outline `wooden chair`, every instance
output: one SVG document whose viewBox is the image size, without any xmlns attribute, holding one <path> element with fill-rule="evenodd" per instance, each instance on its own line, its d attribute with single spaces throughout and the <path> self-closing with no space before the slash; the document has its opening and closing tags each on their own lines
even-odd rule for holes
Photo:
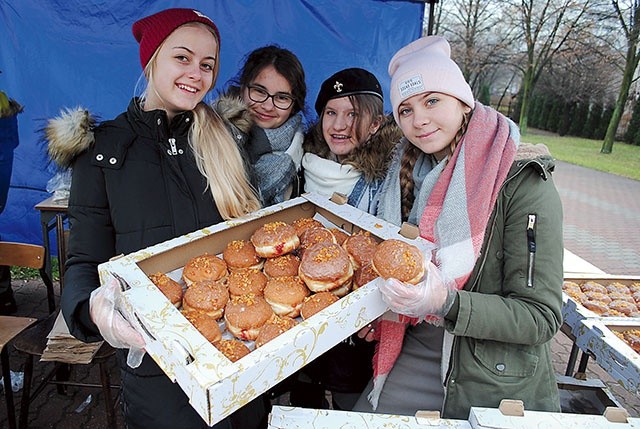
<svg viewBox="0 0 640 429">
<path fill-rule="evenodd" d="M 0 241 L 0 265 L 13 266 L 28 268 L 37 269 L 47 289 L 47 298 L 49 313 L 53 313 L 56 307 L 54 293 L 53 282 L 45 270 L 45 248 L 41 246 L 19 243 Z"/>
<path fill-rule="evenodd" d="M 6 345 L 21 332 L 35 322 L 37 319 L 26 317 L 0 316 L 0 365 L 2 369 L 2 375 L 4 382 L 4 388 L 7 411 L 9 429 L 16 429 L 14 401 L 13 403 L 13 394 L 11 385 L 9 359 L 8 348 Z"/>
<path fill-rule="evenodd" d="M 0 242 L 0 264 L 5 265 L 26 267 L 38 269 L 47 290 L 49 314 L 46 318 L 16 335 L 12 345 L 19 351 L 27 355 L 24 368 L 24 383 L 20 409 L 19 428 L 26 428 L 28 423 L 28 416 L 30 403 L 49 383 L 56 384 L 60 393 L 65 393 L 65 386 L 96 387 L 102 388 L 105 398 L 108 427 L 116 428 L 114 408 L 117 401 L 112 400 L 111 389 L 120 387 L 111 385 L 107 363 L 108 359 L 115 355 L 115 350 L 105 342 L 90 362 L 99 364 L 101 384 L 78 383 L 69 380 L 70 363 L 61 360 L 54 362 L 54 367 L 31 393 L 34 356 L 42 356 L 47 344 L 47 337 L 53 326 L 58 313 L 55 304 L 52 282 L 45 270 L 44 247 L 20 243 Z"/>
</svg>

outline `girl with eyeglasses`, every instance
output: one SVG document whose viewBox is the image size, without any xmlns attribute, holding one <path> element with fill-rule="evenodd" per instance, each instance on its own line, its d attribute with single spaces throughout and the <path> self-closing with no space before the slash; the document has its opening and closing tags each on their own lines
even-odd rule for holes
<svg viewBox="0 0 640 429">
<path fill-rule="evenodd" d="M 298 175 L 302 154 L 302 144 L 304 137 L 302 118 L 306 95 L 305 73 L 299 59 L 289 50 L 274 45 L 270 45 L 254 50 L 248 54 L 237 77 L 233 79 L 225 95 L 221 96 L 217 103 L 227 106 L 231 109 L 242 109 L 234 102 L 233 97 L 240 98 L 248 108 L 253 124 L 251 131 L 245 138 L 245 145 L 249 160 L 254 169 L 258 188 L 262 202 L 266 206 L 274 204 L 300 194 Z"/>
</svg>

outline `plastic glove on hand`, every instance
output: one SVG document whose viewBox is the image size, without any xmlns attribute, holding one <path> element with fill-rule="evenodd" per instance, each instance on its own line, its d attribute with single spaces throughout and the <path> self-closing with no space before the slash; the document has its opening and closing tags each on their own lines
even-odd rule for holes
<svg viewBox="0 0 640 429">
<path fill-rule="evenodd" d="M 422 320 L 428 315 L 443 318 L 451 308 L 455 300 L 456 290 L 448 288 L 441 276 L 440 271 L 437 267 L 430 262 L 427 263 L 427 271 L 423 280 L 417 284 L 408 284 L 392 278 L 385 280 L 381 279 L 379 285 L 379 289 L 382 294 L 383 299 L 393 312 Z"/>
<path fill-rule="evenodd" d="M 139 366 L 144 355 L 145 340 L 142 337 L 121 314 L 116 307 L 115 298 L 118 285 L 116 280 L 113 280 L 108 283 L 96 289 L 91 293 L 90 302 L 90 316 L 92 320 L 96 325 L 105 341 L 115 348 L 126 348 L 130 349 L 127 362 L 132 368 Z"/>
</svg>

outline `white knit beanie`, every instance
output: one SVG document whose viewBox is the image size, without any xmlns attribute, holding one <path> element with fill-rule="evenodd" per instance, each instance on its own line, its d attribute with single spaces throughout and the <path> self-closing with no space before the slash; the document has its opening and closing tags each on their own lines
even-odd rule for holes
<svg viewBox="0 0 640 429">
<path fill-rule="evenodd" d="M 416 40 L 402 48 L 394 55 L 389 64 L 388 71 L 391 78 L 390 95 L 394 118 L 398 122 L 398 108 L 400 103 L 414 95 L 426 92 L 440 92 L 455 97 L 468 106 L 474 108 L 474 96 L 459 67 L 450 57 L 450 47 L 446 39 L 440 36 L 427 36 Z"/>
</svg>

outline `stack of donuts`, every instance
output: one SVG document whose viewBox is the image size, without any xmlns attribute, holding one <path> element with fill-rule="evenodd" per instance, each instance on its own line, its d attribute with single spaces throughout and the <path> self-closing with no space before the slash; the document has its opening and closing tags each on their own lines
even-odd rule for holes
<svg viewBox="0 0 640 429">
<path fill-rule="evenodd" d="M 368 231 L 350 235 L 337 228 L 327 228 L 315 218 L 300 218 L 290 224 L 279 221 L 265 223 L 253 233 L 249 240 L 233 240 L 226 245 L 221 255 L 205 254 L 194 257 L 185 264 L 181 277 L 182 284 L 163 273 L 151 274 L 149 278 L 199 332 L 233 362 L 250 353 L 252 348 L 261 346 L 296 325 L 299 320 L 305 320 L 380 275 L 384 277 L 406 275 L 412 278 L 423 273 L 413 260 L 407 260 L 406 247 L 410 247 L 419 266 L 423 256 L 416 247 L 398 240 L 383 240 L 383 247 Z M 376 257 L 379 247 L 382 252 Z"/>
<path fill-rule="evenodd" d="M 628 344 L 635 352 L 640 354 L 640 329 L 628 329 L 626 330 L 618 331 L 616 330 L 612 331 L 615 335 Z"/>
<path fill-rule="evenodd" d="M 640 317 L 640 282 L 633 282 L 627 285 L 617 281 L 608 282 L 604 280 L 586 280 L 582 282 L 566 281 L 563 284 L 563 291 L 574 300 L 586 308 L 603 317 Z"/>
</svg>

